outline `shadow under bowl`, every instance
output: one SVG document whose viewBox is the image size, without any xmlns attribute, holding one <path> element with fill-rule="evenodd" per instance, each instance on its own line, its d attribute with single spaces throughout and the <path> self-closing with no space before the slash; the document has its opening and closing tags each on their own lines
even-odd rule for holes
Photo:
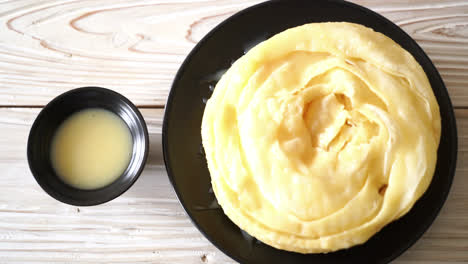
<svg viewBox="0 0 468 264">
<path fill-rule="evenodd" d="M 43 108 L 34 122 L 30 131 L 27 147 L 27 156 L 30 169 L 36 180 L 45 192 L 57 200 L 71 205 L 84 206 L 98 205 L 109 201 L 121 195 L 133 185 L 143 170 L 148 155 L 149 145 L 148 131 L 144 119 L 136 106 L 120 94 L 108 89 L 97 87 L 84 87 L 71 90 L 58 96 Z M 127 125 L 130 130 L 133 142 L 132 156 L 128 166 L 121 176 L 108 185 L 98 189 L 88 190 L 78 189 L 64 183 L 58 176 L 52 166 L 50 157 L 51 143 L 57 129 L 68 117 L 77 112 L 89 108 L 99 108 L 111 111 L 120 117 Z"/>
</svg>

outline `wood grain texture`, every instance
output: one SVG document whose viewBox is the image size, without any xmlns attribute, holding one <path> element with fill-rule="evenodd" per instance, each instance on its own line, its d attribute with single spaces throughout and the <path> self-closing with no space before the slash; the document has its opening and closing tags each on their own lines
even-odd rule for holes
<svg viewBox="0 0 468 264">
<path fill-rule="evenodd" d="M 119 91 L 141 106 L 163 106 L 173 78 L 180 64 L 191 49 L 213 27 L 239 10 L 261 1 L 255 0 L 197 0 L 193 1 L 181 0 L 172 1 L 156 0 L 95 0 L 71 0 L 16 0 L 0 2 L 0 106 L 20 105 L 43 105 L 56 95 L 72 88 L 91 85 L 103 86 Z M 356 0 L 355 2 L 377 11 L 399 25 L 414 38 L 424 48 L 439 70 L 448 88 L 455 106 L 468 108 L 468 74 L 468 0 L 429 1 L 417 0 L 407 1 L 400 0 L 382 1 Z"/>
<path fill-rule="evenodd" d="M 180 205 L 167 178 L 162 159 L 161 146 L 161 123 L 163 111 L 159 109 L 142 109 L 143 114 L 148 124 L 151 144 L 148 164 L 140 178 L 132 188 L 120 197 L 103 205 L 92 207 L 76 207 L 59 203 L 42 191 L 31 175 L 27 166 L 25 147 L 30 126 L 40 109 L 2 108 L 0 112 L 0 145 L 6 147 L 0 154 L 0 166 L 2 173 L 0 180 L 0 263 L 9 262 L 25 263 L 38 261 L 59 263 L 68 262 L 112 263 L 117 262 L 136 263 L 140 262 L 161 263 L 235 263 L 209 243 L 192 224 Z M 468 110 L 456 110 L 460 138 L 459 147 L 459 160 L 455 180 L 447 202 L 435 222 L 426 234 L 408 251 L 394 263 L 420 264 L 451 263 L 468 263 L 468 192 L 468 165 L 462 162 L 468 155 Z"/>
<path fill-rule="evenodd" d="M 236 263 L 209 243 L 192 224 L 180 205 L 167 178 L 161 152 L 161 121 L 163 108 L 173 78 L 182 61 L 198 41 L 217 24 L 238 11 L 262 1 L 253 0 L 0 0 L 0 147 L 0 249 L 0 263 L 183 263 Z M 40 108 L 57 95 L 70 89 L 90 85 L 107 87 L 122 93 L 138 105 L 149 109 L 142 109 L 150 131 L 150 156 L 145 170 L 135 185 L 122 196 L 106 204 L 94 207 L 74 207 L 57 202 L 40 189 L 29 171 L 26 159 L 26 142 L 30 127 Z M 459 154 L 457 171 L 451 193 L 441 213 L 427 233 L 395 263 L 417 264 L 468 263 L 468 168 L 464 161 L 468 156 L 468 108 L 468 67 L 468 0 L 379 0 L 353 0 L 378 12 L 399 25 L 420 44 L 438 68 L 447 86 L 456 109 L 459 137 Z"/>
<path fill-rule="evenodd" d="M 30 126 L 40 109 L 4 109 L 0 110 L 0 125 L 1 129 L 0 145 L 6 147 L 0 154 L 0 167 L 2 171 L 0 181 L 0 263 L 15 261 L 21 263 L 41 261 L 58 263 L 73 262 L 105 263 L 118 262 L 134 263 L 141 262 L 166 263 L 233 263 L 233 261 L 217 250 L 201 235 L 185 214 L 168 180 L 162 160 L 161 145 L 161 129 L 162 109 L 142 109 L 150 134 L 150 155 L 145 169 L 136 184 L 122 196 L 106 204 L 93 207 L 78 207 L 62 204 L 47 195 L 38 185 L 29 171 L 26 158 L 26 144 Z"/>
</svg>

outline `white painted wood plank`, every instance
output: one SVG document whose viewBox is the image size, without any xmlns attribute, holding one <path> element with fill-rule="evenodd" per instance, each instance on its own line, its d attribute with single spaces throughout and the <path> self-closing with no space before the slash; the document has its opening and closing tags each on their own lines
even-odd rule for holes
<svg viewBox="0 0 468 264">
<path fill-rule="evenodd" d="M 163 165 L 161 149 L 161 127 L 162 109 L 142 109 L 149 129 L 151 146 L 149 158 L 145 169 L 136 184 L 122 196 L 106 204 L 92 207 L 76 207 L 60 203 L 47 195 L 34 180 L 28 168 L 25 150 L 29 128 L 40 109 L 0 109 L 1 145 L 8 148 L 0 153 L 0 166 L 2 173 L 0 180 L 0 263 L 15 261 L 22 263 L 39 261 L 44 262 L 87 262 L 96 263 L 123 262 L 132 263 L 141 262 L 164 263 L 203 263 L 202 258 L 208 263 L 232 263 L 230 259 L 212 246 L 195 228 L 181 207 L 169 182 Z"/>
<path fill-rule="evenodd" d="M 34 0 L 0 1 L 0 105 L 44 105 L 56 95 L 73 88 L 91 85 L 107 87 L 121 92 L 138 105 L 153 106 L 164 106 L 173 77 L 184 58 L 197 42 L 216 25 L 239 10 L 260 2 L 259 0 L 179 0 L 175 1 L 153 0 L 98 0 L 94 1 Z M 468 78 L 465 73 L 468 69 L 468 4 L 467 0 L 431 1 L 414 0 L 410 1 L 393 0 L 387 1 L 354 0 L 354 2 L 373 9 L 398 24 L 424 48 L 440 71 L 456 106 L 468 107 Z"/>
<path fill-rule="evenodd" d="M 119 198 L 103 205 L 92 207 L 76 207 L 59 203 L 42 191 L 31 175 L 27 166 L 25 147 L 30 126 L 40 109 L 14 109 L 2 108 L 0 112 L 0 145 L 8 150 L 0 152 L 0 169 L 2 173 L 0 180 L 0 263 L 15 262 L 21 263 L 36 262 L 53 262 L 57 263 L 72 262 L 107 263 L 114 262 L 137 263 L 234 263 L 205 239 L 192 224 L 180 205 L 167 178 L 163 163 L 161 149 L 161 123 L 163 111 L 159 109 L 142 109 L 143 114 L 148 124 L 151 144 L 149 160 L 144 172 L 134 186 Z M 460 137 L 458 166 L 454 184 L 448 200 L 434 224 L 421 240 L 395 262 L 411 264 L 436 263 L 455 263 L 468 262 L 468 197 L 468 165 L 462 161 L 468 156 L 468 110 L 457 110 L 457 119 Z"/>
</svg>

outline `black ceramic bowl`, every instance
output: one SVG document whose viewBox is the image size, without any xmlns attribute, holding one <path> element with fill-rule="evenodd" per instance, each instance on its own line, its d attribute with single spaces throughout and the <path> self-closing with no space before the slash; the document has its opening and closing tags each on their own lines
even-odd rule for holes
<svg viewBox="0 0 468 264">
<path fill-rule="evenodd" d="M 142 172 L 147 158 L 149 147 L 148 133 L 145 121 L 137 108 L 125 97 L 111 90 L 97 87 L 85 87 L 72 90 L 60 95 L 47 104 L 39 114 L 33 124 L 28 138 L 27 153 L 30 170 L 41 187 L 54 198 L 62 202 L 73 205 L 86 206 L 101 204 L 111 200 L 119 196 L 132 186 Z M 60 124 L 70 115 L 86 108 L 102 108 L 111 111 L 121 117 L 130 129 L 133 141 L 133 151 L 131 160 L 127 168 L 119 178 L 107 186 L 93 190 L 85 190 L 74 188 L 64 183 L 56 174 L 51 164 L 50 155 L 50 145 L 55 132 Z"/>
<path fill-rule="evenodd" d="M 246 9 L 229 18 L 214 29 L 203 38 L 188 56 L 177 73 L 167 102 L 163 126 L 163 141 L 164 157 L 168 175 L 182 205 L 200 231 L 219 249 L 234 259 L 242 263 L 311 263 L 387 263 L 396 258 L 419 239 L 432 223 L 445 201 L 454 176 L 457 151 L 457 135 L 454 115 L 450 99 L 441 77 L 429 58 L 413 39 L 397 26 L 377 13 L 352 3 L 336 0 L 278 0 L 263 3 Z M 439 105 L 442 119 L 442 131 L 435 174 L 429 188 L 408 214 L 384 228 L 363 245 L 327 254 L 301 254 L 279 250 L 259 242 L 243 232 L 225 216 L 222 210 L 216 204 L 216 200 L 211 189 L 210 177 L 201 143 L 201 122 L 206 100 L 210 95 L 222 71 L 230 67 L 232 62 L 241 57 L 248 48 L 286 29 L 307 23 L 328 21 L 344 21 L 362 24 L 386 35 L 391 38 L 412 54 L 426 72 Z"/>
</svg>

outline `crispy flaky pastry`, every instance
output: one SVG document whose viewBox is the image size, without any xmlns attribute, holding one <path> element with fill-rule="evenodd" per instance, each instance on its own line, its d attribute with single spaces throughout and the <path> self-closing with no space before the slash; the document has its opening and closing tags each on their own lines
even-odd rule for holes
<svg viewBox="0 0 468 264">
<path fill-rule="evenodd" d="M 429 186 L 435 169 L 441 124 L 438 105 L 426 75 L 412 55 L 386 36 L 361 25 L 349 23 L 312 23 L 286 30 L 259 44 L 235 62 L 221 78 L 207 103 L 202 122 L 202 138 L 214 192 L 226 215 L 241 228 L 264 243 L 280 249 L 304 253 L 330 252 L 363 243 L 386 225 L 407 213 Z"/>
</svg>

